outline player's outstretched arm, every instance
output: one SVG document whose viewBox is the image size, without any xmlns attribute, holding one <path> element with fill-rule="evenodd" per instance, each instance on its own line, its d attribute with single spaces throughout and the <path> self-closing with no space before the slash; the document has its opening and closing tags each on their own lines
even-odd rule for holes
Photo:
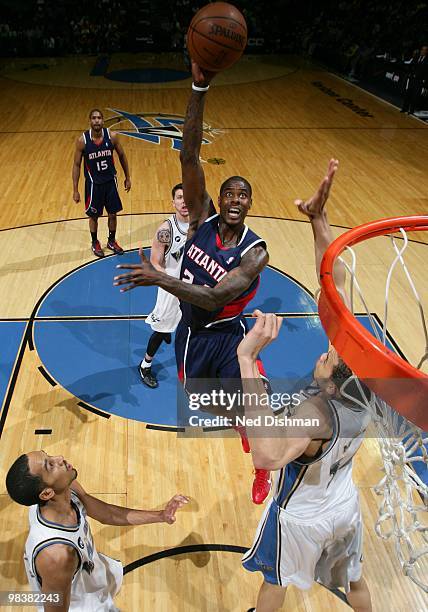
<svg viewBox="0 0 428 612">
<path fill-rule="evenodd" d="M 180 494 L 175 495 L 167 504 L 164 509 L 159 511 L 149 510 L 141 510 L 122 507 L 104 502 L 88 494 L 78 482 L 74 481 L 71 487 L 79 497 L 86 509 L 88 515 L 103 524 L 119 526 L 130 525 L 140 525 L 154 523 L 161 523 L 165 522 L 171 524 L 175 522 L 175 514 L 178 509 L 189 502 L 189 498 Z"/>
<path fill-rule="evenodd" d="M 150 286 L 155 285 L 160 287 L 184 301 L 200 307 L 209 311 L 213 311 L 223 307 L 247 289 L 268 263 L 269 257 L 264 247 L 255 246 L 243 257 L 240 265 L 231 271 L 213 288 L 199 285 L 193 285 L 168 275 L 156 269 L 145 256 L 142 250 L 140 250 L 141 264 L 118 265 L 117 268 L 131 270 L 130 272 L 114 277 L 114 286 L 122 286 L 121 292 L 126 292 L 138 286 Z"/>
<path fill-rule="evenodd" d="M 112 142 L 117 153 L 119 158 L 119 160 L 125 175 L 124 187 L 126 192 L 129 192 L 131 188 L 131 180 L 128 161 L 126 155 L 122 146 L 119 140 L 117 133 L 111 132 L 110 134 Z"/>
<path fill-rule="evenodd" d="M 38 554 L 35 561 L 37 572 L 42 581 L 42 593 L 60 593 L 62 596 L 62 605 L 49 605 L 49 602 L 44 603 L 44 612 L 68 612 L 70 603 L 71 588 L 73 577 L 78 566 L 78 561 L 77 554 L 71 546 L 60 544 L 53 544 L 45 548 Z"/>
<path fill-rule="evenodd" d="M 328 166 L 327 172 L 318 189 L 312 197 L 305 201 L 300 199 L 295 201 L 299 211 L 309 217 L 314 237 L 315 263 L 318 280 L 320 280 L 320 270 L 321 262 L 325 252 L 334 239 L 334 237 L 328 219 L 326 205 L 339 163 L 337 159 L 331 159 Z M 343 264 L 337 259 L 334 269 L 334 278 L 336 286 L 348 308 L 349 306 L 349 299 L 346 293 L 345 282 L 346 284 L 346 271 Z"/>
<path fill-rule="evenodd" d="M 203 134 L 203 117 L 206 91 L 196 91 L 192 88 L 191 94 L 188 104 L 183 129 L 183 141 L 180 155 L 184 200 L 189 211 L 189 225 L 188 238 L 190 238 L 200 225 L 215 211 L 210 197 L 206 191 L 205 177 L 200 160 L 200 151 Z M 192 60 L 192 72 L 193 84 L 197 87 L 203 88 L 208 87 L 214 75 L 212 72 L 204 71 Z"/>
<path fill-rule="evenodd" d="M 277 338 L 283 321 L 282 317 L 256 310 L 253 314 L 256 318 L 256 323 L 238 346 L 237 353 L 242 380 L 245 415 L 247 422 L 258 422 L 256 426 L 246 426 L 246 430 L 250 443 L 253 462 L 256 468 L 271 470 L 276 470 L 281 468 L 304 453 L 312 438 L 305 431 L 293 432 L 288 437 L 285 428 L 275 426 L 271 421 L 273 414 L 266 399 L 266 390 L 257 365 L 257 361 L 260 351 L 267 346 Z"/>
<path fill-rule="evenodd" d="M 77 204 L 80 200 L 80 196 L 78 188 L 80 173 L 81 162 L 83 154 L 84 148 L 84 141 L 82 135 L 76 142 L 73 164 L 72 172 L 73 192 L 73 199 Z"/>
</svg>

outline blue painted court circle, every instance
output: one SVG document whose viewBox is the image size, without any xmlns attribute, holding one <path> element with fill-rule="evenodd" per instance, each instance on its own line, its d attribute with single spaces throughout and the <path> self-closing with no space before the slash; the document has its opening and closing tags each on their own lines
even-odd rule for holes
<svg viewBox="0 0 428 612">
<path fill-rule="evenodd" d="M 34 343 L 44 367 L 51 377 L 78 399 L 107 413 L 152 424 L 177 426 L 177 376 L 173 343 L 169 345 L 162 344 L 154 360 L 153 369 L 159 379 L 159 387 L 153 391 L 141 383 L 137 365 L 143 359 L 151 330 L 144 320 L 153 308 L 156 298 L 157 287 L 142 287 L 123 294 L 113 284 L 117 263 L 138 262 L 138 251 L 130 251 L 121 257 L 111 256 L 91 262 L 68 274 L 51 287 L 42 300 L 35 315 L 34 328 Z M 263 353 L 263 362 L 270 378 L 303 378 L 308 376 L 316 359 L 327 347 L 327 340 L 316 312 L 316 304 L 310 293 L 297 282 L 279 270 L 269 267 L 262 274 L 259 291 L 245 311 L 249 315 L 256 307 L 266 312 L 286 313 L 278 341 L 269 346 Z"/>
</svg>

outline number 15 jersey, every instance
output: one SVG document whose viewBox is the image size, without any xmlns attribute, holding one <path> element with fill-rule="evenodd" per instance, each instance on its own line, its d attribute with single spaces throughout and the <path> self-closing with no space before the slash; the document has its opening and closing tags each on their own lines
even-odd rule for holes
<svg viewBox="0 0 428 612">
<path fill-rule="evenodd" d="M 83 133 L 85 145 L 83 153 L 84 157 L 84 169 L 85 177 L 90 183 L 101 184 L 113 180 L 116 175 L 116 170 L 113 157 L 114 145 L 111 139 L 109 131 L 106 127 L 102 129 L 103 139 L 98 145 L 92 139 L 92 130 L 88 130 Z"/>
</svg>

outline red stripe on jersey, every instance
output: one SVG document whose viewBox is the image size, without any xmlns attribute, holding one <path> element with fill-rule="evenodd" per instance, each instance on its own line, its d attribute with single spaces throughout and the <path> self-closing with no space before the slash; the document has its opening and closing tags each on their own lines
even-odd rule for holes
<svg viewBox="0 0 428 612">
<path fill-rule="evenodd" d="M 219 235 L 217 231 L 216 236 L 216 245 L 219 249 L 224 250 L 228 250 L 231 248 L 235 248 L 233 247 L 225 247 L 222 243 Z"/>
<path fill-rule="evenodd" d="M 183 384 L 184 380 L 184 364 L 181 364 L 178 370 L 178 377 L 179 381 Z"/>
<path fill-rule="evenodd" d="M 91 179 L 92 182 L 92 177 L 88 163 L 87 163 L 85 159 L 85 166 L 88 173 Z"/>
<path fill-rule="evenodd" d="M 260 281 L 260 277 L 259 276 L 256 286 L 253 291 L 237 299 L 226 305 L 216 317 L 215 321 L 216 320 L 233 317 L 241 314 L 248 302 L 250 302 L 253 298 L 257 292 Z"/>
</svg>

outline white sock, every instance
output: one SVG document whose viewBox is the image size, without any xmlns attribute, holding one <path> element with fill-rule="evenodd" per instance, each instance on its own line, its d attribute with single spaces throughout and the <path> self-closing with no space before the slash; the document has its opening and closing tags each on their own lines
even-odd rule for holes
<svg viewBox="0 0 428 612">
<path fill-rule="evenodd" d="M 141 364 L 142 369 L 151 368 L 152 362 L 152 360 L 148 361 L 147 362 L 144 358 Z"/>
</svg>

